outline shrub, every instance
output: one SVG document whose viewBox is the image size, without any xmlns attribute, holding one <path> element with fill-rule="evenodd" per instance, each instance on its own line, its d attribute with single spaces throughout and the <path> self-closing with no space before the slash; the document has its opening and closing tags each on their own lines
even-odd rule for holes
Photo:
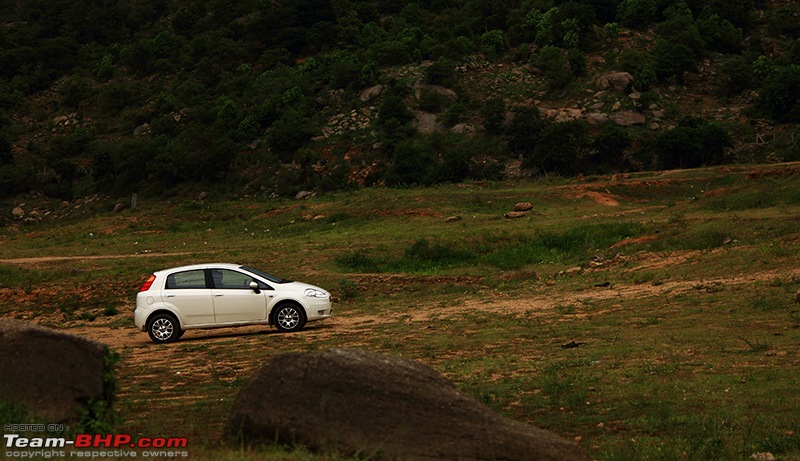
<svg viewBox="0 0 800 461">
<path fill-rule="evenodd" d="M 432 244 L 426 239 L 419 239 L 412 246 L 405 250 L 403 257 L 392 265 L 402 270 L 410 272 L 442 269 L 447 268 L 461 264 L 469 264 L 477 261 L 477 256 L 469 250 L 451 248 L 438 243 Z"/>
<path fill-rule="evenodd" d="M 573 80 L 573 75 L 569 63 L 562 49 L 551 45 L 543 47 L 539 53 L 533 57 L 535 65 L 543 70 L 545 78 L 547 79 L 548 87 L 551 91 L 563 90 Z"/>
<path fill-rule="evenodd" d="M 441 112 L 448 103 L 448 98 L 442 94 L 429 88 L 422 88 L 420 93 L 419 106 L 420 109 L 426 112 L 435 113 Z"/>
<path fill-rule="evenodd" d="M 369 255 L 367 251 L 363 250 L 357 250 L 340 256 L 335 259 L 336 264 L 341 268 L 353 272 L 371 273 L 380 272 L 378 260 Z"/>
<path fill-rule="evenodd" d="M 455 69 L 456 65 L 455 61 L 445 56 L 424 69 L 425 81 L 430 84 L 440 85 L 448 87 L 453 85 L 455 81 L 456 73 Z"/>
<path fill-rule="evenodd" d="M 357 284 L 353 281 L 345 278 L 339 280 L 338 286 L 339 290 L 339 295 L 342 300 L 346 300 L 353 299 L 357 298 L 359 293 L 359 288 Z"/>
<path fill-rule="evenodd" d="M 633 75 L 636 88 L 642 91 L 648 91 L 659 81 L 655 69 L 649 63 L 645 63 L 635 71 Z"/>
<path fill-rule="evenodd" d="M 617 65 L 620 69 L 628 72 L 634 75 L 642 68 L 646 65 L 652 67 L 653 63 L 653 59 L 651 54 L 641 50 L 633 48 L 627 48 L 622 51 L 617 59 Z"/>
</svg>

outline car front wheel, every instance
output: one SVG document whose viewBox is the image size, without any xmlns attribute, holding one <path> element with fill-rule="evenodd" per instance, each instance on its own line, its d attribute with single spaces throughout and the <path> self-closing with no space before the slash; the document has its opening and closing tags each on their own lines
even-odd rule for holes
<svg viewBox="0 0 800 461">
<path fill-rule="evenodd" d="M 298 306 L 291 304 L 285 304 L 277 307 L 277 311 L 274 315 L 274 323 L 279 331 L 290 332 L 302 330 L 306 322 L 304 314 Z"/>
<path fill-rule="evenodd" d="M 176 341 L 183 333 L 177 320 L 172 314 L 161 313 L 155 315 L 149 320 L 147 330 L 152 341 L 156 343 L 170 343 Z"/>
</svg>

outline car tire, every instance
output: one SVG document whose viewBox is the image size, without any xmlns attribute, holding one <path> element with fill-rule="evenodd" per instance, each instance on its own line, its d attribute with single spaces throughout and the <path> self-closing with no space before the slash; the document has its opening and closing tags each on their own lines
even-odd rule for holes
<svg viewBox="0 0 800 461">
<path fill-rule="evenodd" d="M 285 332 L 292 332 L 301 330 L 305 326 L 306 322 L 305 314 L 300 306 L 290 303 L 286 303 L 276 307 L 273 319 L 273 323 L 277 328 L 279 330 Z"/>
<path fill-rule="evenodd" d="M 181 337 L 183 333 L 177 320 L 173 315 L 166 313 L 160 313 L 153 316 L 148 320 L 147 327 L 148 334 L 153 342 L 161 344 L 174 342 Z"/>
</svg>

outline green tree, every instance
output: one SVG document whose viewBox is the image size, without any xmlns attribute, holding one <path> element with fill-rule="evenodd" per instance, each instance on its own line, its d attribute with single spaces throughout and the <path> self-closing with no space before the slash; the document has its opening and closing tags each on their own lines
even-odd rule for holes
<svg viewBox="0 0 800 461">
<path fill-rule="evenodd" d="M 632 27 L 642 27 L 652 23 L 656 18 L 658 4 L 656 0 L 622 0 L 618 8 L 617 19 L 624 25 Z"/>
<path fill-rule="evenodd" d="M 279 119 L 274 122 L 269 130 L 267 137 L 267 144 L 282 162 L 291 162 L 295 153 L 299 149 L 313 136 L 314 132 L 313 124 L 310 119 L 296 111 L 292 110 L 287 110 Z"/>
<path fill-rule="evenodd" d="M 0 166 L 10 165 L 14 162 L 14 157 L 11 144 L 4 138 L 0 136 Z"/>
<path fill-rule="evenodd" d="M 704 18 L 699 19 L 696 23 L 700 36 L 706 49 L 727 53 L 733 53 L 741 50 L 743 39 L 743 33 L 742 29 L 735 26 L 729 21 L 716 14 L 712 14 Z"/>
<path fill-rule="evenodd" d="M 483 118 L 483 125 L 487 132 L 494 134 L 501 134 L 504 130 L 506 107 L 504 99 L 499 97 L 493 97 L 486 101 L 481 110 L 481 115 Z"/>
<path fill-rule="evenodd" d="M 602 173 L 624 170 L 627 166 L 627 162 L 624 153 L 631 143 L 631 137 L 627 131 L 623 128 L 613 124 L 606 124 L 601 129 L 600 133 L 595 136 L 591 143 L 592 148 L 594 152 L 589 165 L 586 165 L 586 169 L 591 172 Z"/>
<path fill-rule="evenodd" d="M 567 175 L 572 175 L 582 171 L 582 166 L 589 154 L 590 142 L 588 134 L 588 125 L 582 121 L 572 121 L 560 123 L 551 123 L 546 125 L 540 135 L 532 156 L 525 159 L 524 165 L 535 168 L 541 173 Z"/>
<path fill-rule="evenodd" d="M 698 118 L 686 117 L 673 129 L 658 136 L 654 141 L 654 149 L 660 164 L 664 169 L 685 168 L 691 168 L 719 164 L 724 160 L 725 150 L 733 146 L 733 142 L 729 133 L 719 125 Z"/>
<path fill-rule="evenodd" d="M 503 31 L 495 29 L 484 33 L 481 37 L 481 41 L 482 51 L 491 58 L 496 57 L 507 49 L 508 45 Z"/>
<path fill-rule="evenodd" d="M 762 84 L 756 106 L 764 114 L 780 122 L 800 122 L 800 65 L 791 65 L 786 67 L 776 67 L 767 77 Z"/>
<path fill-rule="evenodd" d="M 663 81 L 674 78 L 679 82 L 683 82 L 683 73 L 689 71 L 694 71 L 696 68 L 696 60 L 694 52 L 688 46 L 663 39 L 657 41 L 652 53 L 654 61 L 654 70 L 660 81 Z"/>
<path fill-rule="evenodd" d="M 106 82 L 114 77 L 115 69 L 112 55 L 106 53 L 94 68 L 93 72 L 96 78 L 100 82 Z"/>
<path fill-rule="evenodd" d="M 723 95 L 727 97 L 731 97 L 740 94 L 746 90 L 755 86 L 757 80 L 753 70 L 752 57 L 744 55 L 736 55 L 725 60 L 717 77 L 717 82 Z"/>
<path fill-rule="evenodd" d="M 378 110 L 378 117 L 375 122 L 379 130 L 380 139 L 383 145 L 383 150 L 391 153 L 403 140 L 411 137 L 415 131 L 410 123 L 414 116 L 406 105 L 405 98 L 409 90 L 399 83 L 395 82 L 389 86 Z"/>
<path fill-rule="evenodd" d="M 509 125 L 506 131 L 508 139 L 508 148 L 512 153 L 525 156 L 531 153 L 534 149 L 539 140 L 540 134 L 546 125 L 546 123 L 541 117 L 538 108 L 534 107 L 519 107 L 514 109 L 514 116 Z"/>
</svg>

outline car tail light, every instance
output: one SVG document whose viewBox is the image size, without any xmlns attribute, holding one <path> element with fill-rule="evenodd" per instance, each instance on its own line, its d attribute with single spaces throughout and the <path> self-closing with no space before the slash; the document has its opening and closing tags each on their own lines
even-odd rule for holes
<svg viewBox="0 0 800 461">
<path fill-rule="evenodd" d="M 144 292 L 149 290 L 156 278 L 156 276 L 155 275 L 151 275 L 140 289 L 139 292 Z"/>
</svg>

